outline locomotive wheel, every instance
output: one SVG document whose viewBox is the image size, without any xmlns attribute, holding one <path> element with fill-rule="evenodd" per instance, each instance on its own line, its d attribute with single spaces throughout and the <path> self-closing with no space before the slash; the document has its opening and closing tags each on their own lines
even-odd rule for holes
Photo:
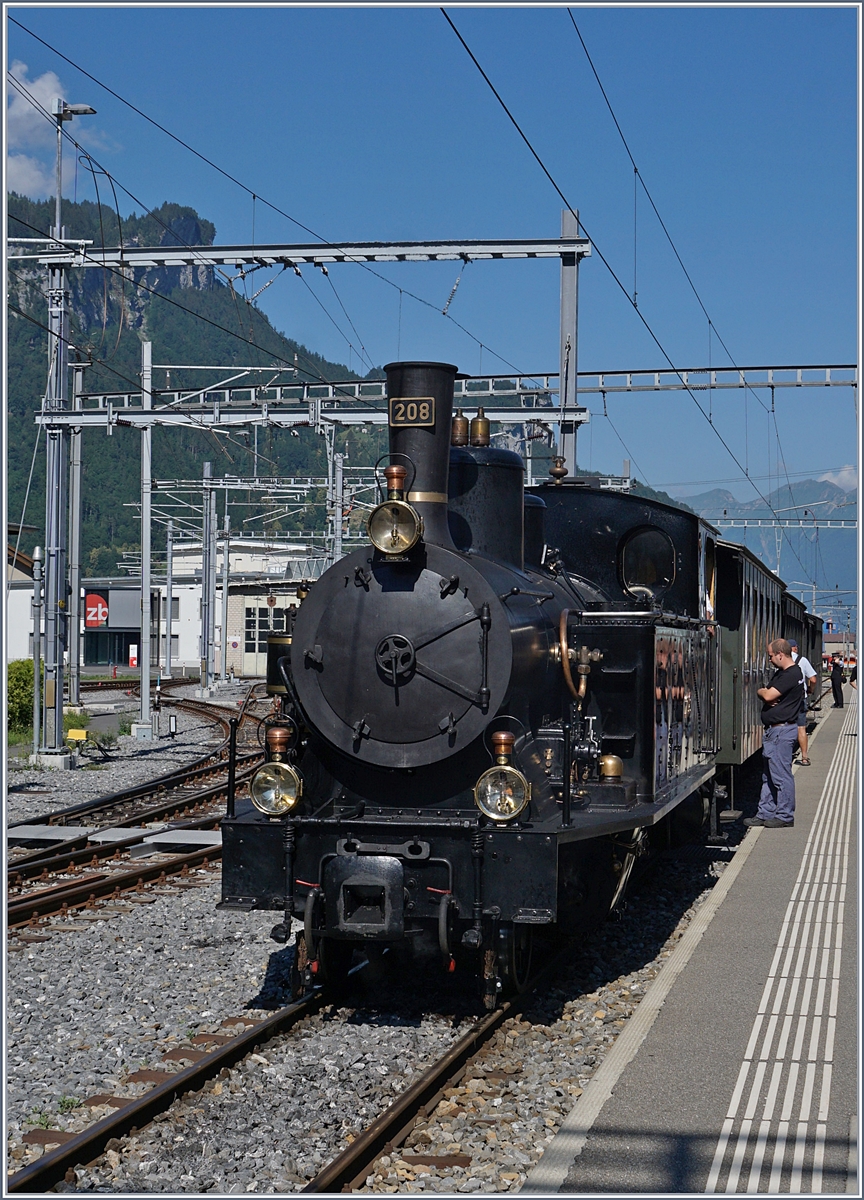
<svg viewBox="0 0 864 1200">
<path fill-rule="evenodd" d="M 484 1008 L 488 1011 L 492 1011 L 497 1007 L 501 988 L 501 983 L 498 973 L 498 953 L 493 949 L 488 949 L 483 952 L 482 989 L 481 995 Z"/>
<path fill-rule="evenodd" d="M 328 938 L 320 938 L 318 945 L 318 968 L 317 979 L 324 986 L 331 989 L 338 989 L 344 986 L 353 963 L 354 949 L 354 944 Z"/>
<path fill-rule="evenodd" d="M 298 931 L 295 941 L 295 952 L 290 974 L 291 993 L 292 999 L 300 999 L 305 995 L 307 990 L 306 973 L 308 966 L 308 957 L 306 940 L 304 931 Z"/>
<path fill-rule="evenodd" d="M 450 896 L 446 895 L 441 898 L 438 914 L 438 943 L 445 969 L 449 971 L 453 969 L 453 948 L 455 943 L 454 930 L 454 922 L 455 906 Z"/>
<path fill-rule="evenodd" d="M 507 990 L 519 994 L 524 993 L 530 981 L 533 955 L 533 931 L 531 926 L 520 924 L 513 924 L 501 929 L 499 933 L 500 946 L 499 955 L 501 969 L 506 981 Z"/>
<path fill-rule="evenodd" d="M 332 989 L 337 989 L 343 986 L 353 963 L 354 944 L 320 935 L 323 922 L 323 896 L 318 889 L 309 892 L 304 911 L 304 929 L 302 935 L 298 933 L 298 943 L 302 936 L 305 958 L 304 967 L 313 964 L 314 982 Z M 295 957 L 295 963 L 300 958 L 299 950 Z"/>
</svg>

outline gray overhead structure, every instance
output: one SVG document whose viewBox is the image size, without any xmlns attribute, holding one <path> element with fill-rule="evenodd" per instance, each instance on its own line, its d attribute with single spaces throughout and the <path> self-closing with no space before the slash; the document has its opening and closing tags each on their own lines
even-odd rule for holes
<svg viewBox="0 0 864 1200">
<path fill-rule="evenodd" d="M 86 241 L 64 241 L 58 211 L 53 241 L 27 244 L 16 258 L 37 262 L 49 270 L 49 320 L 55 349 L 44 410 L 36 416 L 48 435 L 49 478 L 46 517 L 46 704 L 46 745 L 58 746 L 61 727 L 65 606 L 66 443 L 68 434 L 89 427 L 131 426 L 142 431 L 142 469 L 149 463 L 149 432 L 154 425 L 208 429 L 246 426 L 311 427 L 327 436 L 332 496 L 341 464 L 335 463 L 333 437 L 336 426 L 387 422 L 383 382 L 297 382 L 294 364 L 276 360 L 268 367 L 232 368 L 220 382 L 197 389 L 160 388 L 151 373 L 169 368 L 142 361 L 142 391 L 76 396 L 76 411 L 68 410 L 65 270 L 94 267 L 134 277 L 134 271 L 158 267 L 239 266 L 243 271 L 350 263 L 559 259 L 561 266 L 559 374 L 488 376 L 457 381 L 455 404 L 469 407 L 482 405 L 491 421 L 541 428 L 551 441 L 556 426 L 559 451 L 569 469 L 575 468 L 577 427 L 589 419 L 589 410 L 578 403 L 579 390 L 602 395 L 688 389 L 694 392 L 762 387 L 857 386 L 855 367 L 813 369 L 809 368 L 735 368 L 730 370 L 635 372 L 581 376 L 577 370 L 578 265 L 592 251 L 589 240 L 578 236 L 578 214 L 562 213 L 562 236 L 556 239 L 269 245 L 133 247 L 99 248 Z M 141 672 L 142 676 L 142 727 L 149 683 L 149 590 L 142 604 Z M 150 486 L 142 471 L 141 513 L 149 532 Z M 88 108 L 65 106 L 59 122 Z M 143 552 L 142 576 L 149 576 L 149 552 Z M 182 364 L 182 370 L 219 370 Z M 150 538 L 142 531 L 142 552 Z M 791 371 L 796 379 L 779 378 Z"/>
<path fill-rule="evenodd" d="M 575 436 L 578 425 L 588 419 L 587 409 L 578 407 L 576 357 L 578 318 L 578 264 L 592 252 L 589 240 L 578 236 L 578 219 L 567 210 L 562 217 L 563 234 L 560 239 L 439 241 L 430 242 L 273 245 L 265 246 L 183 247 L 138 247 L 98 248 L 87 242 L 69 243 L 22 255 L 50 268 L 106 268 L 123 274 L 128 270 L 168 267 L 232 266 L 249 269 L 310 265 L 325 267 L 332 263 L 474 261 L 559 258 L 561 265 L 561 316 L 559 377 L 565 382 L 555 419 L 561 426 L 561 450 L 571 470 L 575 465 Z M 223 417 L 219 423 L 232 424 Z"/>
</svg>

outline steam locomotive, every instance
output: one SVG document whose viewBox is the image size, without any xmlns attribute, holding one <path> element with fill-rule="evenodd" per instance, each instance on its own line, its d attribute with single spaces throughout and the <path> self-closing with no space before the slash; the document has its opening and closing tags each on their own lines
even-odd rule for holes
<svg viewBox="0 0 864 1200">
<path fill-rule="evenodd" d="M 303 917 L 294 959 L 296 989 L 343 980 L 358 949 L 371 958 L 387 950 L 439 959 L 444 971 L 464 971 L 477 979 L 487 1006 L 528 983 L 535 931 L 546 925 L 579 934 L 619 905 L 637 858 L 716 819 L 723 778 L 761 745 L 755 690 L 767 675 L 766 643 L 794 619 L 803 653 L 819 664 L 821 627 L 748 550 L 720 540 L 715 529 L 691 512 L 572 478 L 557 458 L 549 481 L 525 490 L 521 457 L 490 445 L 489 421 L 453 413 L 454 365 L 411 362 L 386 366 L 390 440 L 385 493 L 368 519 L 369 545 L 340 560 L 317 581 L 299 605 L 290 633 L 269 639 L 268 690 L 280 701 L 264 732 L 268 760 L 223 821 L 223 906 L 281 911 L 273 939 L 287 941 L 293 917 Z"/>
</svg>

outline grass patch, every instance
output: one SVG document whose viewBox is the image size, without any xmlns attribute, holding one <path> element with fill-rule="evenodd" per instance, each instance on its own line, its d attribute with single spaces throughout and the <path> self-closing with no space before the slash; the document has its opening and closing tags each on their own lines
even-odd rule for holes
<svg viewBox="0 0 864 1200">
<path fill-rule="evenodd" d="M 63 730 L 65 734 L 72 729 L 84 729 L 89 727 L 91 718 L 88 713 L 75 714 L 77 713 L 64 713 L 63 718 Z"/>
</svg>

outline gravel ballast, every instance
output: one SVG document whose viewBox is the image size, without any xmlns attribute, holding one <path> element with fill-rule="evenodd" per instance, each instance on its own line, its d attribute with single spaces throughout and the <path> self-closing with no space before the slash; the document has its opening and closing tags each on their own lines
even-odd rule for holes
<svg viewBox="0 0 864 1200">
<path fill-rule="evenodd" d="M 264 1008 L 286 1003 L 291 948 L 275 949 L 268 937 L 274 914 L 215 912 L 218 886 L 166 897 L 78 933 L 53 934 L 50 942 L 12 956 L 9 980 L 10 1170 L 42 1152 L 19 1142 L 22 1131 L 38 1121 L 72 1131 L 109 1111 L 87 1110 L 86 1118 L 70 1105 L 97 1092 L 134 1094 L 124 1077 L 140 1067 L 164 1068 L 160 1057 L 196 1033 L 213 1032 L 228 1015 L 264 1016 Z M 59 1190 L 212 1193 L 297 1191 L 381 1111 L 420 1071 L 468 1028 L 472 1019 L 414 1005 L 363 1007 L 334 1007 L 306 1020 L 194 1094 L 185 1097 L 143 1131 L 113 1142 L 96 1167 L 77 1167 L 76 1182 L 57 1185 Z M 695 854 L 672 860 L 636 891 L 620 923 L 608 923 L 572 955 L 559 980 L 523 1013 L 507 1022 L 398 1154 L 379 1160 L 367 1179 L 365 1191 L 516 1192 L 601 1062 L 725 866 L 721 851 L 710 860 Z M 439 1166 L 412 1162 L 412 1155 L 465 1155 L 467 1164 Z"/>
<path fill-rule="evenodd" d="M 125 734 L 118 736 L 116 745 L 109 750 L 110 759 L 104 760 L 96 750 L 79 757 L 79 765 L 71 770 L 36 769 L 27 765 L 27 758 L 10 756 L 7 762 L 6 818 L 8 822 L 32 819 L 51 811 L 91 800 L 147 781 L 193 762 L 217 747 L 225 739 L 219 726 L 195 714 L 165 706 L 160 715 L 160 737 L 152 741 L 142 741 Z M 248 692 L 248 686 L 239 684 L 220 689 L 211 701 L 235 710 Z M 169 712 L 177 717 L 177 735 L 172 739 L 167 732 Z M 174 689 L 173 696 L 194 698 L 195 686 Z"/>
</svg>

